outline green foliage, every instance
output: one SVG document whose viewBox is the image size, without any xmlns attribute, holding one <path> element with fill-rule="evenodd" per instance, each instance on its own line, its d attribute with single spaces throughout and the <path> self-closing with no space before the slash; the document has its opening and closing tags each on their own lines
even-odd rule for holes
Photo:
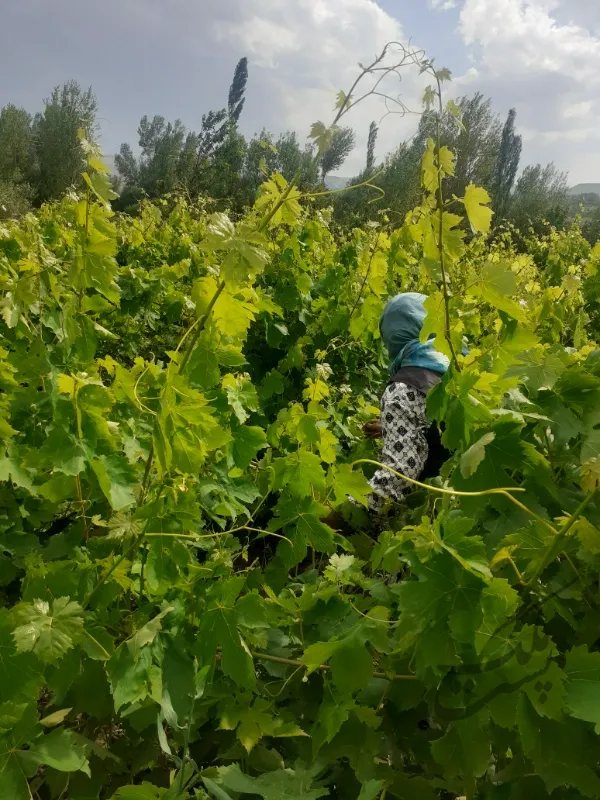
<svg viewBox="0 0 600 800">
<path fill-rule="evenodd" d="M 39 201 L 43 201 L 60 197 L 69 187 L 80 183 L 83 161 L 78 143 L 79 130 L 83 130 L 88 137 L 93 138 L 96 132 L 97 101 L 91 87 L 84 91 L 76 81 L 69 81 L 61 87 L 55 87 L 46 102 L 43 112 L 35 117 L 33 125 L 33 135 L 39 172 L 36 182 L 36 193 Z"/>
<path fill-rule="evenodd" d="M 267 180 L 254 207 L 236 219 L 182 199 L 143 204 L 139 218 L 114 218 L 110 185 L 96 147 L 83 140 L 83 191 L 0 228 L 0 508 L 0 740 L 0 795 L 13 798 L 237 799 L 356 798 L 596 797 L 599 793 L 600 669 L 597 647 L 597 578 L 600 565 L 599 443 L 600 363 L 596 347 L 599 256 L 574 229 L 514 244 L 508 233 L 489 244 L 489 194 L 470 182 L 456 199 L 448 189 L 458 162 L 442 141 L 439 115 L 421 170 L 421 198 L 400 226 L 383 224 L 336 235 L 329 211 L 308 208 L 294 185 L 278 174 Z M 386 379 L 377 321 L 388 297 L 400 289 L 428 292 L 426 332 L 453 363 L 428 400 L 428 409 L 452 455 L 438 476 L 374 526 L 360 507 L 370 491 L 359 462 L 373 460 L 376 445 L 361 438 Z M 346 537 L 330 524 L 333 507 L 346 516 L 352 532 Z"/>
</svg>

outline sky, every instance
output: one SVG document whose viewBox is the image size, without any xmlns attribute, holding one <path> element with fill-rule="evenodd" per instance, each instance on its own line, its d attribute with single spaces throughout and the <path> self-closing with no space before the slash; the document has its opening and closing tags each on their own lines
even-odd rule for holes
<svg viewBox="0 0 600 800">
<path fill-rule="evenodd" d="M 553 162 L 568 173 L 571 184 L 600 181 L 600 0 L 323 0 L 101 0 L 4 0 L 0 33 L 0 105 L 12 102 L 35 113 L 54 86 L 72 78 L 95 89 L 99 104 L 102 146 L 107 155 L 117 152 L 121 141 L 137 145 L 136 131 L 141 116 L 159 114 L 171 120 L 179 117 L 189 129 L 198 129 L 203 112 L 224 107 L 235 64 L 243 55 L 249 58 L 249 81 L 241 128 L 249 136 L 265 128 L 276 133 L 294 129 L 303 141 L 314 121 L 331 122 L 337 91 L 348 89 L 359 72 L 358 62 L 369 63 L 388 41 L 409 42 L 453 72 L 453 81 L 444 88 L 447 99 L 479 91 L 492 98 L 496 112 L 504 118 L 512 106 L 517 109 L 517 126 L 524 139 L 523 163 Z M 371 98 L 350 111 L 344 122 L 356 128 L 357 146 L 340 172 L 350 177 L 364 166 L 369 123 L 381 119 L 377 156 L 382 157 L 413 134 L 419 117 L 414 113 L 385 115 L 383 100 Z M 413 67 L 385 87 L 412 112 L 419 112 L 424 83 Z"/>
</svg>

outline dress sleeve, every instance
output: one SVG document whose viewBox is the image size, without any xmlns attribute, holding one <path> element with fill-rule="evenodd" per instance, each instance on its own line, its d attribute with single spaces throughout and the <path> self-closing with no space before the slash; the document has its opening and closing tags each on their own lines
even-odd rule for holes
<svg viewBox="0 0 600 800">
<path fill-rule="evenodd" d="M 428 446 L 425 433 L 427 426 L 425 395 L 419 391 L 402 383 L 396 383 L 387 387 L 381 399 L 381 416 L 383 447 L 381 458 L 381 463 L 413 479 L 418 479 L 425 467 L 428 456 Z M 411 490 L 411 484 L 380 468 L 374 475 L 370 482 L 374 492 L 369 499 L 369 509 L 378 515 L 384 512 L 390 501 L 400 502 Z"/>
</svg>

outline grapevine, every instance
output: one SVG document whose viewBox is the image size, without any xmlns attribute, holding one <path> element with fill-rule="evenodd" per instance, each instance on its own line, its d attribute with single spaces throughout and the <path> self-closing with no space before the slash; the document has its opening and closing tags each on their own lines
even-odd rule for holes
<svg viewBox="0 0 600 800">
<path fill-rule="evenodd" d="M 600 655 L 597 631 L 600 558 L 600 360 L 597 347 L 599 253 L 575 229 L 521 245 L 490 237 L 490 197 L 474 185 L 460 198 L 443 194 L 455 160 L 438 138 L 428 142 L 422 169 L 422 201 L 401 224 L 336 231 L 330 213 L 277 174 L 267 179 L 253 207 L 237 220 L 185 199 L 143 206 L 140 219 L 114 215 L 109 178 L 97 147 L 83 139 L 86 190 L 0 226 L 0 543 L 0 798 L 55 800 L 303 799 L 600 797 Z M 375 526 L 366 512 L 370 473 L 379 463 L 376 445 L 361 436 L 385 384 L 387 367 L 379 342 L 379 317 L 390 295 L 416 289 L 428 295 L 424 332 L 451 361 L 449 372 L 428 397 L 428 411 L 451 455 L 438 478 L 416 484 L 409 498 Z M 333 126 L 352 109 L 361 79 L 374 78 L 374 93 L 404 66 L 416 65 L 435 82 L 424 96 L 428 113 L 444 114 L 442 83 L 450 77 L 422 54 L 390 44 L 338 101 Z M 351 523 L 349 536 L 323 522 L 336 509 Z M 316 122 L 312 138 L 325 149 L 332 128 Z M 577 238 L 577 261 L 561 237 Z"/>
</svg>

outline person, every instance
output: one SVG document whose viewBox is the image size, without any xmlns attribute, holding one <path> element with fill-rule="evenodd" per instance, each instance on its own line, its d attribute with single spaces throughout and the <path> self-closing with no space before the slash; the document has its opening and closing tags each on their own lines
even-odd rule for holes
<svg viewBox="0 0 600 800">
<path fill-rule="evenodd" d="M 387 303 L 380 320 L 380 334 L 390 359 L 389 379 L 380 401 L 381 418 L 365 425 L 365 434 L 371 438 L 382 438 L 383 444 L 380 463 L 412 479 L 434 477 L 450 455 L 442 445 L 437 426 L 431 425 L 426 413 L 426 397 L 429 391 L 441 381 L 450 364 L 449 359 L 434 348 L 432 340 L 421 342 L 420 337 L 426 314 L 425 306 L 426 295 L 415 293 L 403 293 L 397 295 Z M 378 469 L 370 481 L 373 492 L 368 499 L 370 511 L 376 515 L 384 514 L 394 502 L 401 502 L 413 487 L 410 483 L 384 469 Z"/>
</svg>

